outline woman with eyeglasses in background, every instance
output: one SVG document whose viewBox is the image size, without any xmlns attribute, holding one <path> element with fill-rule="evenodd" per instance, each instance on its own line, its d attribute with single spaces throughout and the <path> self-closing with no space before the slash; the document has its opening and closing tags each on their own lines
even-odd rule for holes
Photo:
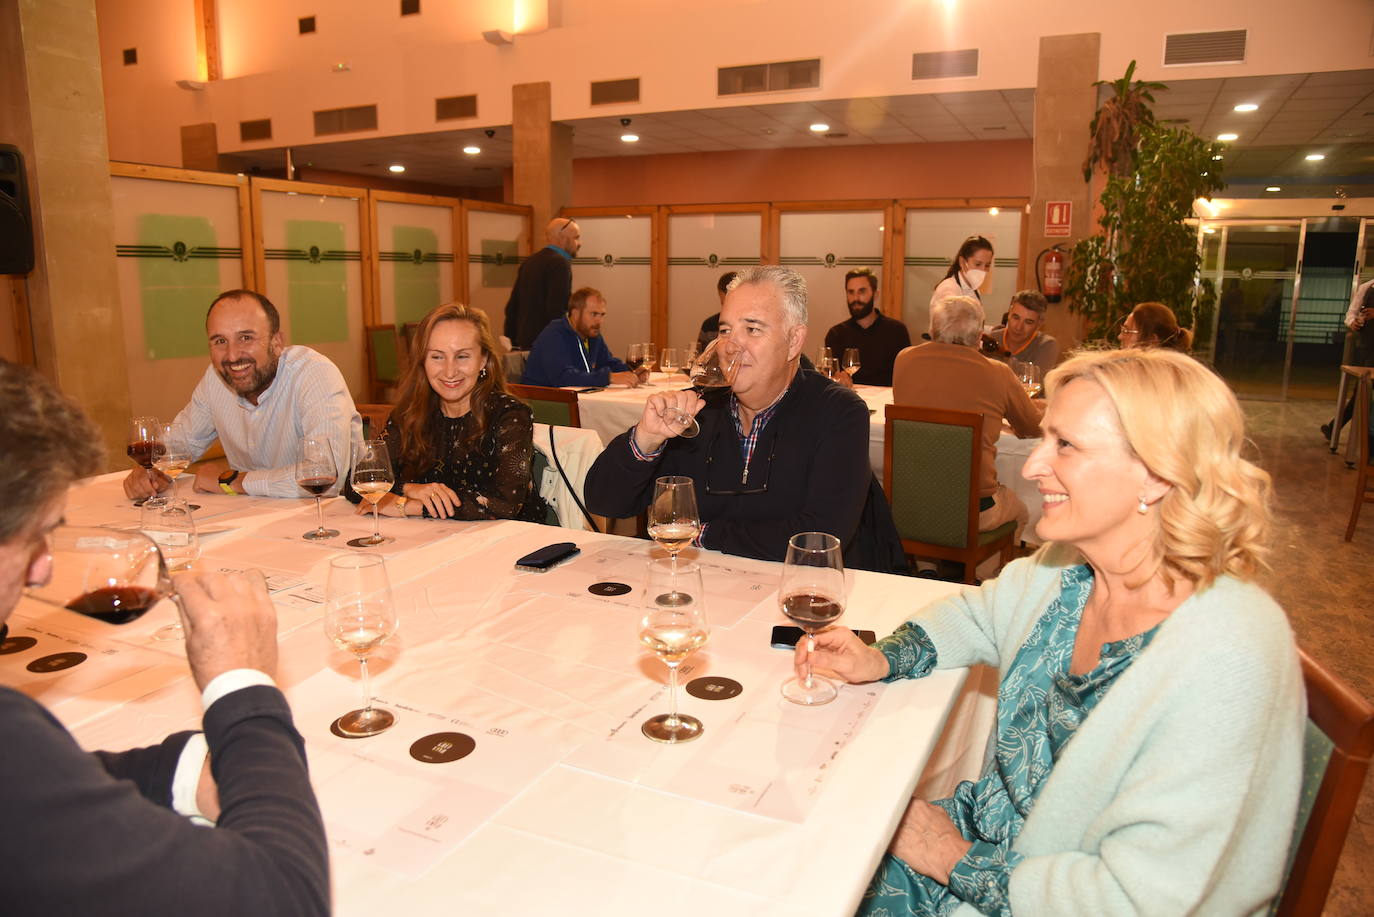
<svg viewBox="0 0 1374 917">
<path fill-rule="evenodd" d="M 1160 347 L 1187 353 L 1191 350 L 1192 332 L 1180 327 L 1173 311 L 1166 305 L 1156 302 L 1145 302 L 1137 305 L 1123 322 L 1117 337 L 1122 348 L 1142 347 Z"/>
</svg>

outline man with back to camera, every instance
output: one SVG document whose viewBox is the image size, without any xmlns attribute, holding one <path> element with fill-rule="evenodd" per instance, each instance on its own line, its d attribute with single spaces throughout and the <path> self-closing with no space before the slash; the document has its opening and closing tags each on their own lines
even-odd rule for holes
<svg viewBox="0 0 1374 917">
<path fill-rule="evenodd" d="M 545 230 L 546 246 L 529 257 L 520 266 L 506 308 L 503 331 L 515 349 L 528 349 L 547 325 L 562 316 L 567 308 L 572 289 L 571 261 L 581 248 L 580 227 L 572 218 L 559 217 L 550 221 Z"/>
<path fill-rule="evenodd" d="M 1048 373 L 1058 363 L 1061 349 L 1056 339 L 1040 330 L 1044 324 L 1048 303 L 1044 295 L 1035 290 L 1026 289 L 1015 293 L 1011 299 L 1005 327 L 991 332 L 988 336 L 997 349 L 993 355 L 1003 359 L 1035 364 L 1044 373 Z"/>
<path fill-rule="evenodd" d="M 818 374 L 798 368 L 807 329 L 806 284 L 798 273 L 775 265 L 743 269 L 732 282 L 720 316 L 720 337 L 743 353 L 733 387 L 709 392 L 703 397 L 691 390 L 658 392 L 648 399 L 639 423 L 612 441 L 594 463 L 586 478 L 586 503 L 592 512 L 618 518 L 633 516 L 651 502 L 656 477 L 682 474 L 694 480 L 702 527 L 694 543 L 700 547 L 767 560 L 783 560 L 789 538 L 800 531 L 824 531 L 841 539 L 847 566 L 888 570 L 903 567 L 899 541 L 868 461 L 869 420 L 866 406 L 858 396 Z M 661 414 L 670 407 L 697 416 L 699 435 L 686 439 Z"/>
<path fill-rule="evenodd" d="M 306 496 L 296 482 L 295 467 L 302 437 L 311 436 L 327 440 L 340 481 L 349 473 L 354 445 L 361 442 L 361 421 L 341 372 L 327 357 L 301 345 L 283 346 L 278 310 L 266 297 L 247 289 L 222 292 L 211 305 L 206 319 L 210 362 L 190 401 L 173 422 L 184 429 L 193 458 L 201 455 L 218 436 L 226 459 L 202 463 L 195 472 L 194 486 L 197 491 L 280 497 Z M 136 467 L 124 479 L 125 494 L 131 498 L 146 497 L 168 488 L 170 481 L 157 472 Z M 337 494 L 339 483 L 329 491 Z"/>
<path fill-rule="evenodd" d="M 891 387 L 893 363 L 898 353 L 911 344 L 908 330 L 903 322 L 883 315 L 875 305 L 878 283 L 875 273 L 866 267 L 850 270 L 845 275 L 845 293 L 850 319 L 832 326 L 827 333 L 825 343 L 837 360 L 842 360 L 846 348 L 857 348 L 860 353 L 860 368 L 852 379 L 852 383 Z"/>
<path fill-rule="evenodd" d="M 321 819 L 307 771 L 303 740 L 295 730 L 287 703 L 273 681 L 277 660 L 276 614 L 260 573 L 237 577 L 183 572 L 175 577 L 187 656 L 204 707 L 203 733 L 177 732 L 158 745 L 119 753 L 87 753 L 40 704 L 16 690 L 0 686 L 0 713 L 8 747 L 0 762 L 0 808 L 5 814 L 0 837 L 6 915 L 100 914 L 179 915 L 310 915 L 330 912 L 328 857 Z M 99 435 L 81 411 L 33 371 L 0 360 L 0 440 L 6 448 L 0 479 L 8 498 L 0 509 L 0 623 L 12 615 L 25 585 L 42 585 L 52 573 L 51 534 L 62 518 L 71 481 L 100 467 Z M 217 822 L 211 828 L 191 822 L 196 816 Z M 99 655 L 85 665 L 101 666 Z"/>
<path fill-rule="evenodd" d="M 905 349 L 894 364 L 893 402 L 900 405 L 979 413 L 983 416 L 982 438 L 981 481 L 977 482 L 980 498 L 979 531 L 989 531 L 1009 521 L 1017 520 L 1017 538 L 1028 519 L 1028 510 L 1013 490 L 998 482 L 995 461 L 1004 418 L 1020 438 L 1038 437 L 1042 408 L 1037 408 L 1007 365 L 982 355 L 979 351 L 984 315 L 981 303 L 972 297 L 952 296 L 934 304 L 930 324 L 931 341 Z"/>
<path fill-rule="evenodd" d="M 530 350 L 522 380 L 523 384 L 551 387 L 571 386 L 602 387 L 615 383 L 636 387 L 648 377 L 648 369 L 631 370 L 629 366 L 612 355 L 600 332 L 607 312 L 606 302 L 601 292 L 585 286 L 572 294 L 566 315 L 554 320 L 539 334 Z"/>
</svg>

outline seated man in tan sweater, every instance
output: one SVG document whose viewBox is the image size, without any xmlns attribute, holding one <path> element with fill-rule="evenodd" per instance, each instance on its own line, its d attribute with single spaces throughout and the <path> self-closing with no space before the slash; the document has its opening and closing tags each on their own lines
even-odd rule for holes
<svg viewBox="0 0 1374 917">
<path fill-rule="evenodd" d="M 1028 510 L 1012 490 L 998 483 L 995 463 L 997 442 L 1004 418 L 1019 437 L 1036 437 L 1043 408 L 1035 405 L 1006 364 L 983 356 L 978 349 L 984 318 L 983 306 L 972 297 L 954 296 L 937 303 L 932 310 L 930 324 L 931 341 L 905 349 L 895 358 L 893 380 L 894 404 L 983 414 L 979 531 L 989 531 L 1012 519 L 1018 522 L 1017 537 L 1028 518 Z"/>
</svg>

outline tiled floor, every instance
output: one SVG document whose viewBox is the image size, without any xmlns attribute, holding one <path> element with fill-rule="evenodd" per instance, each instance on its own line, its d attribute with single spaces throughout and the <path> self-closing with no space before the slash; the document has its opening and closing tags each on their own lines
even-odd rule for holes
<svg viewBox="0 0 1374 917">
<path fill-rule="evenodd" d="M 1370 593 L 1374 575 L 1374 503 L 1366 506 L 1352 542 L 1342 540 L 1353 500 L 1354 471 L 1346 468 L 1343 454 L 1331 455 L 1317 428 L 1331 416 L 1330 402 L 1248 402 L 1243 402 L 1260 461 L 1275 478 L 1276 528 L 1270 573 L 1264 578 L 1265 585 L 1288 613 L 1300 646 L 1367 698 L 1374 699 L 1374 599 Z M 1333 917 L 1370 917 L 1374 906 L 1374 782 L 1367 780 L 1324 913 Z"/>
</svg>

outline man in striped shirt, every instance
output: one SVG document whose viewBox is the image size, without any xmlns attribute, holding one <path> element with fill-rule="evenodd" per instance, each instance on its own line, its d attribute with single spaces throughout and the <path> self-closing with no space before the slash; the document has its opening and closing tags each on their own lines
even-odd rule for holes
<svg viewBox="0 0 1374 917">
<path fill-rule="evenodd" d="M 211 304 L 206 321 L 211 361 L 187 405 L 173 421 L 183 429 L 191 455 L 199 457 L 218 436 L 226 459 L 202 463 L 195 472 L 196 491 L 296 498 L 307 494 L 296 484 L 295 468 L 304 436 L 327 440 L 340 481 L 349 472 L 354 444 L 361 442 L 361 421 L 341 372 L 328 358 L 305 346 L 283 346 L 279 313 L 267 298 L 247 289 L 224 292 Z M 146 497 L 167 488 L 170 482 L 157 472 L 136 467 L 125 479 L 123 488 L 130 498 Z"/>
</svg>

